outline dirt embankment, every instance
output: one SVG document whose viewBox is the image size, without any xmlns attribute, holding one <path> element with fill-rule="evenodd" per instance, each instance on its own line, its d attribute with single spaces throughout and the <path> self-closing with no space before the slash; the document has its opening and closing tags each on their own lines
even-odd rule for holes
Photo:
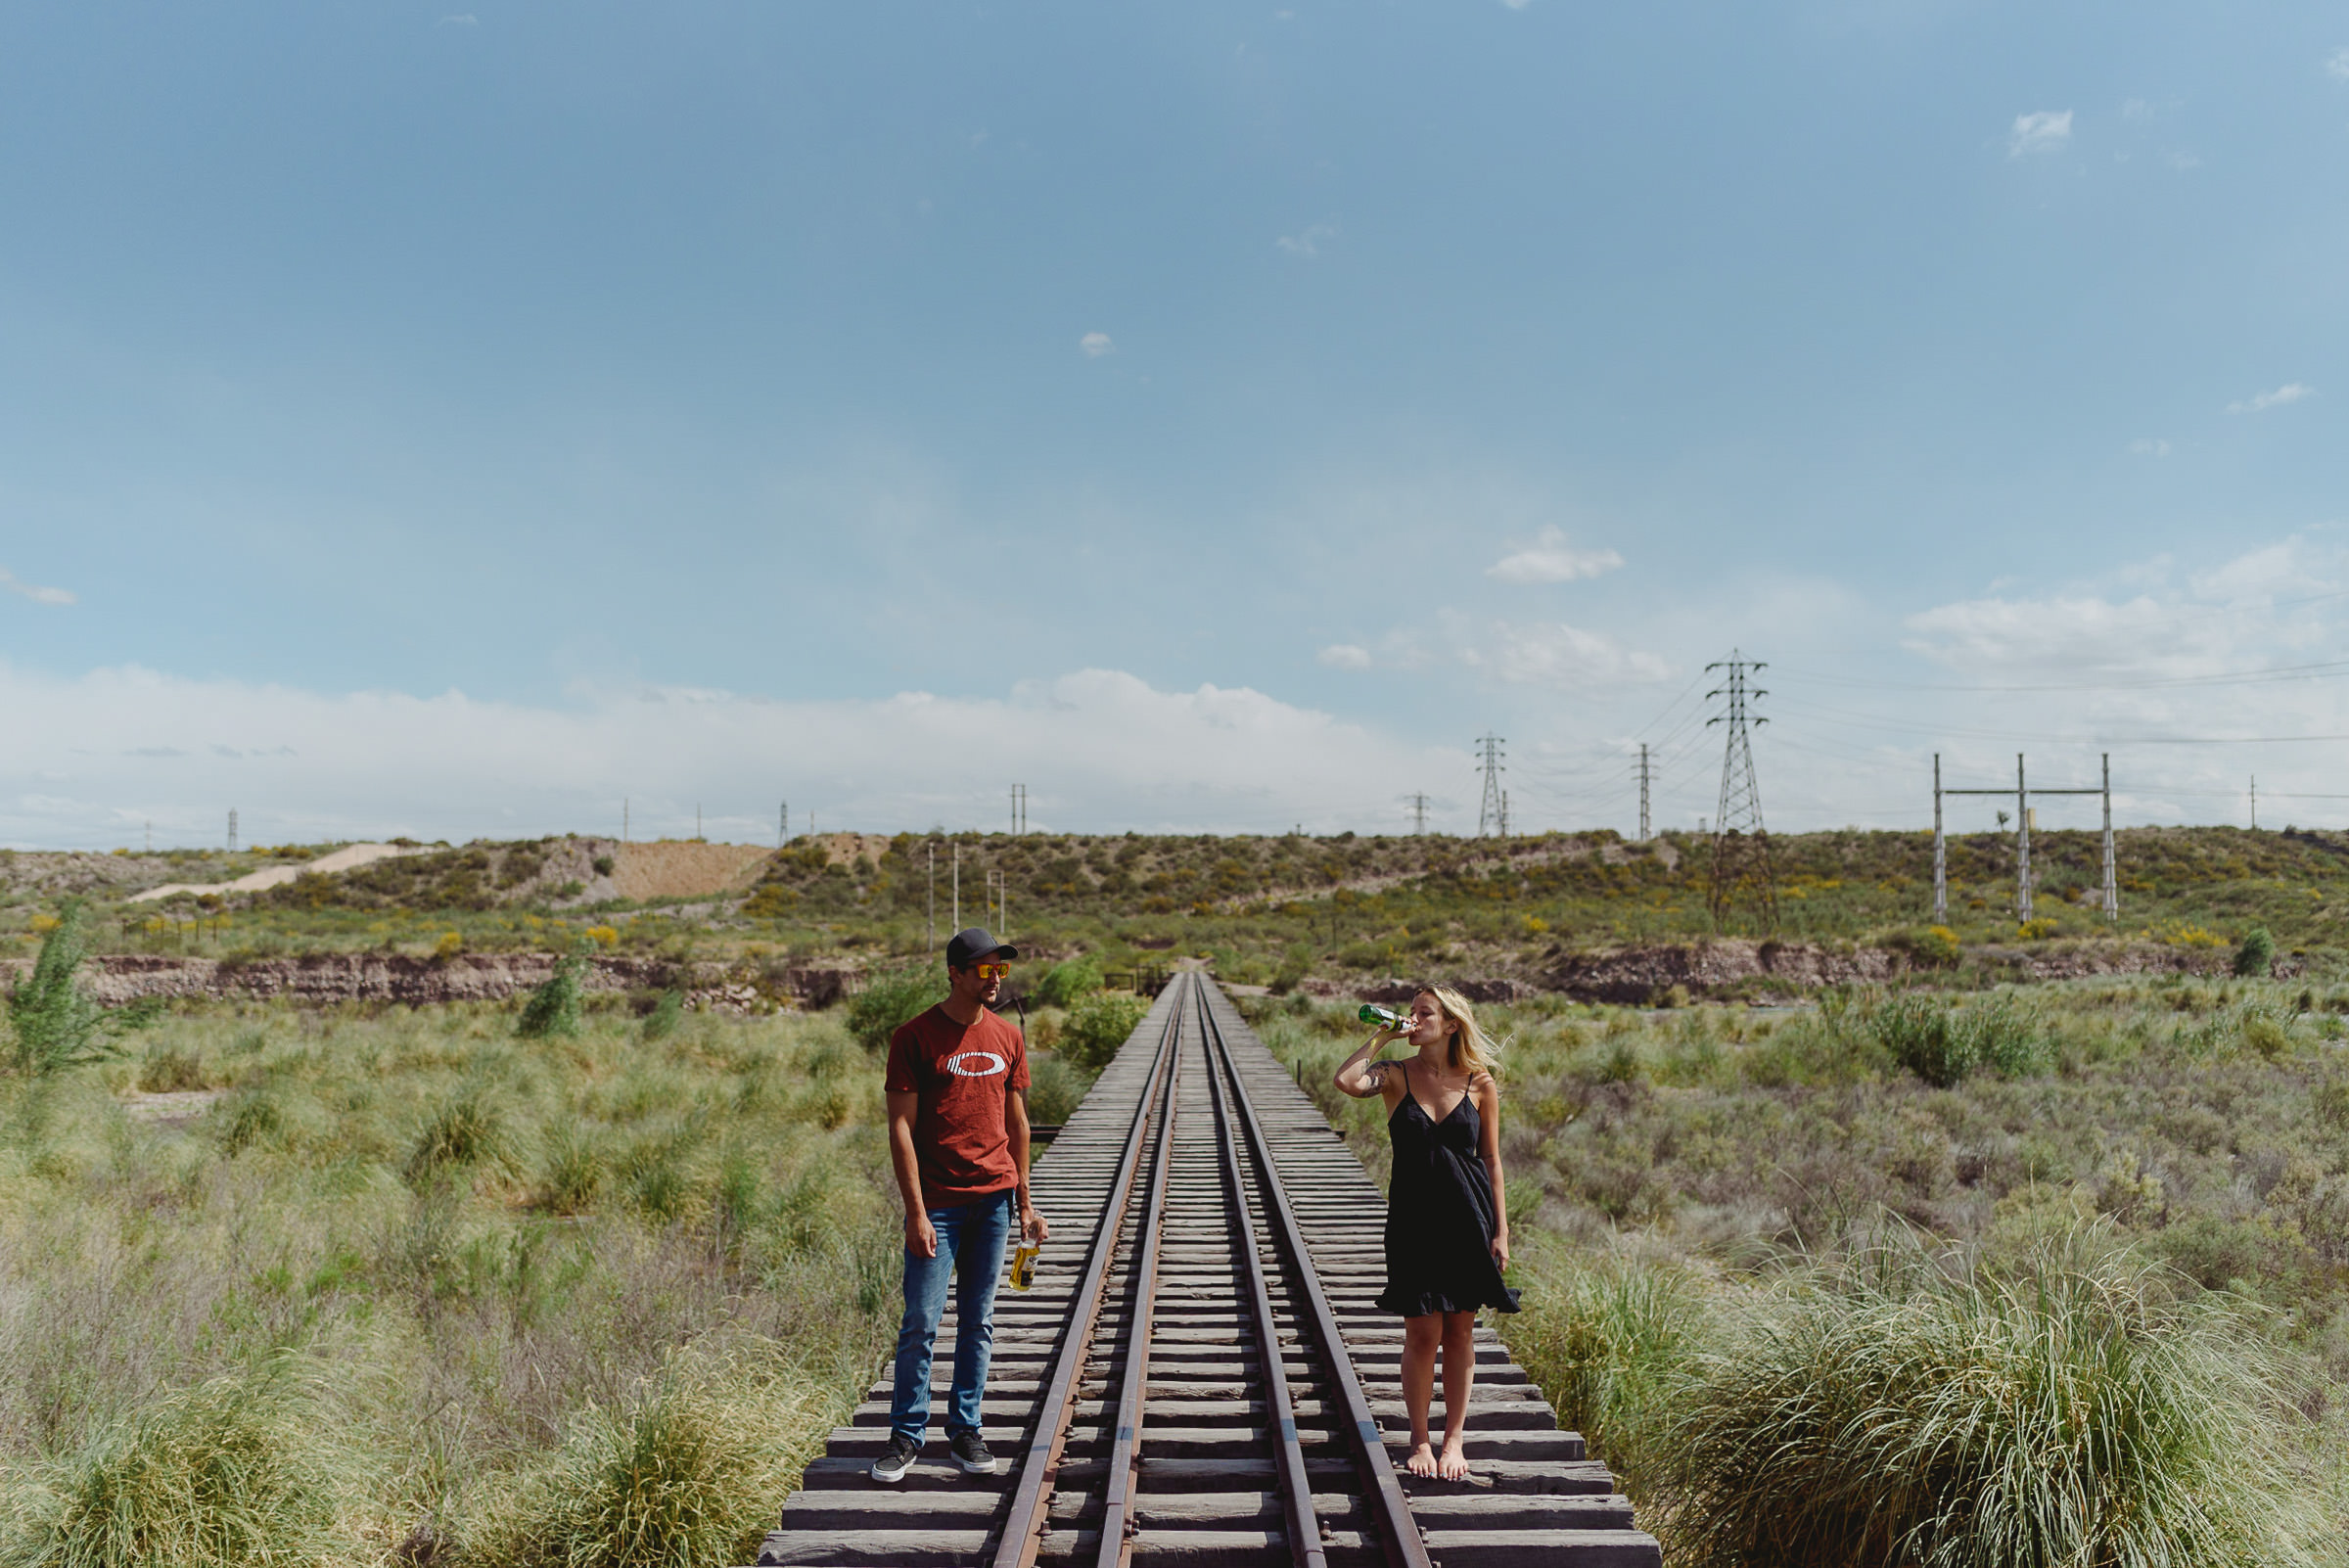
<svg viewBox="0 0 2349 1568">
<path fill-rule="evenodd" d="M 556 959 L 548 953 L 459 955 L 443 959 L 377 952 L 247 960 L 226 960 L 158 955 L 105 955 L 89 958 L 80 972 L 81 990 L 105 1006 L 147 998 L 284 998 L 312 1006 L 364 1001 L 416 1005 L 461 1001 L 495 1001 L 530 991 L 550 978 Z M 614 956 L 593 958 L 583 989 L 603 992 L 679 989 L 695 1006 L 740 1011 L 781 1002 L 823 1007 L 856 988 L 861 976 L 847 966 L 790 965 L 757 969 L 709 963 L 682 964 L 652 958 Z M 0 960 L 0 984 L 11 984 L 30 969 L 30 959 Z"/>
<path fill-rule="evenodd" d="M 714 896 L 741 890 L 753 881 L 775 852 L 760 846 L 682 841 L 625 844 L 617 847 L 610 880 L 613 896 L 634 900 Z"/>
<path fill-rule="evenodd" d="M 1659 945 L 1553 955 L 1526 977 L 1462 980 L 1456 986 L 1470 1001 L 1505 1001 L 1543 993 L 1562 994 L 1581 1000 L 1639 1004 L 1680 986 L 1692 997 L 1801 992 L 1833 985 L 1886 981 L 1918 967 L 1903 952 L 1885 948 L 1827 949 L 1810 945 L 1723 939 L 1699 944 Z M 2018 981 L 2056 981 L 2101 975 L 2218 974 L 2228 971 L 2231 954 L 2212 948 L 2181 948 L 2152 944 L 2085 944 L 2055 947 L 2022 946 L 1971 949 L 1967 955 L 2003 978 Z M 1345 988 L 1322 982 L 1308 982 L 1308 991 L 1385 1002 L 1409 999 L 1407 981 Z M 2279 977 L 2296 972 L 2290 964 L 2278 964 Z"/>
</svg>

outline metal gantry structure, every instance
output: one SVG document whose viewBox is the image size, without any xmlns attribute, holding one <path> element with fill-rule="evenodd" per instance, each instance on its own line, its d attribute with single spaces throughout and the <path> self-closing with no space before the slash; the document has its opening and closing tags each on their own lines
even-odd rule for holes
<svg viewBox="0 0 2349 1568">
<path fill-rule="evenodd" d="M 1769 721 L 1749 713 L 1749 706 L 1768 692 L 1750 685 L 1750 675 L 1768 667 L 1762 662 L 1745 661 L 1735 649 L 1730 658 L 1708 666 L 1706 670 L 1727 669 L 1723 683 L 1705 695 L 1725 701 L 1723 711 L 1707 720 L 1707 726 L 1723 725 L 1726 741 L 1718 812 L 1712 832 L 1712 863 L 1708 904 L 1716 929 L 1727 929 L 1733 911 L 1741 904 L 1751 908 L 1763 933 L 1774 932 L 1777 915 L 1773 865 L 1750 743 L 1750 728 Z"/>
<path fill-rule="evenodd" d="M 1934 754 L 1933 858 L 1933 918 L 1936 925 L 1947 922 L 1947 865 L 1943 796 L 2012 797 L 2015 803 L 2016 861 L 2016 918 L 2023 923 L 2032 920 L 2034 907 L 2031 860 L 2031 800 L 2032 795 L 2099 796 L 2101 801 L 2101 912 L 2108 921 L 2118 921 L 2116 852 L 2112 819 L 2109 754 L 2102 754 L 2100 786 L 2031 789 L 2027 784 L 2024 753 L 2017 753 L 2014 787 L 1959 788 L 1943 786 L 1940 754 Z"/>
</svg>

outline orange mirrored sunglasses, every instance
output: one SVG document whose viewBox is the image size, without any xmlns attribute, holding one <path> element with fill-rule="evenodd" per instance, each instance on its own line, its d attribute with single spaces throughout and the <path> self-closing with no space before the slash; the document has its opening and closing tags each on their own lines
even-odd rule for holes
<svg viewBox="0 0 2349 1568">
<path fill-rule="evenodd" d="M 1011 968 L 1010 964 L 1002 962 L 982 962 L 973 966 L 974 971 L 981 980 L 1001 980 L 1007 978 Z"/>
</svg>

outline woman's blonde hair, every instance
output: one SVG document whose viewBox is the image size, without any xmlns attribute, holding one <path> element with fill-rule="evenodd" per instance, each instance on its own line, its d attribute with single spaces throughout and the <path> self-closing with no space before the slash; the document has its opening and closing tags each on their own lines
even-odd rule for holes
<svg viewBox="0 0 2349 1568">
<path fill-rule="evenodd" d="M 1476 1022 L 1470 1002 L 1454 988 L 1439 985 L 1422 985 L 1414 989 L 1414 996 L 1425 993 L 1437 1000 L 1441 1016 L 1455 1026 L 1451 1036 L 1450 1062 L 1452 1067 L 1497 1077 L 1498 1045 L 1487 1038 Z"/>
</svg>

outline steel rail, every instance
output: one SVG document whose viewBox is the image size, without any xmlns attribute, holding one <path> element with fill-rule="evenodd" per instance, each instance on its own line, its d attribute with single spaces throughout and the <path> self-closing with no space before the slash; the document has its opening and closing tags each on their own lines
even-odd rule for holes
<svg viewBox="0 0 2349 1568">
<path fill-rule="evenodd" d="M 1277 1466 L 1286 1502 L 1287 1532 L 1292 1558 L 1299 1568 L 1328 1568 L 1290 1392 L 1278 1328 L 1248 1201 L 1248 1188 L 1226 1105 L 1222 1074 L 1210 1054 L 1207 1075 L 1212 1099 L 1221 1159 L 1240 1251 L 1244 1259 L 1249 1297 L 1261 1357 L 1267 1401 L 1278 1446 Z M 1204 992 L 1194 990 L 1205 1043 L 1213 1028 Z M 1231 1087 L 1234 1101 L 1244 1094 L 1234 1074 Z M 1230 1071 L 1227 1056 L 1222 1071 Z"/>
<path fill-rule="evenodd" d="M 1141 1253 L 1134 1268 L 1135 1291 L 1128 1318 L 1128 1341 L 1112 1449 L 1107 1469 L 1107 1488 L 1096 1557 L 1096 1568 L 1118 1568 L 1130 1561 L 1134 1524 L 1130 1514 L 1138 1491 L 1140 1448 L 1161 1248 L 1174 1146 L 1174 1122 L 1181 1078 L 1182 1003 L 1174 1006 L 1174 1060 L 1167 1075 L 1159 1110 L 1156 1151 L 1138 1232 Z"/>
<path fill-rule="evenodd" d="M 1202 1010 L 1211 1063 L 1220 1058 L 1233 1089 L 1235 1106 L 1257 1163 L 1267 1212 L 1275 1222 L 1277 1246 L 1290 1265 L 1310 1310 L 1316 1350 L 1331 1385 L 1337 1389 L 1345 1427 L 1391 1568 L 1434 1568 L 1388 1453 L 1380 1425 L 1359 1381 L 1272 1157 L 1270 1147 L 1221 1028 L 1203 997 Z"/>
<path fill-rule="evenodd" d="M 992 1568 L 1033 1568 L 1048 1519 L 1052 1488 L 1080 1391 L 1080 1374 L 1087 1358 L 1132 1188 L 1150 1113 L 1171 1073 L 1180 1033 L 1181 1007 L 1178 1000 L 1170 1010 L 1158 1053 L 1137 1105 L 1118 1170 L 1104 1206 L 1075 1297 L 1077 1310 L 1066 1331 L 1033 1427 L 1002 1530 L 990 1559 Z"/>
</svg>

